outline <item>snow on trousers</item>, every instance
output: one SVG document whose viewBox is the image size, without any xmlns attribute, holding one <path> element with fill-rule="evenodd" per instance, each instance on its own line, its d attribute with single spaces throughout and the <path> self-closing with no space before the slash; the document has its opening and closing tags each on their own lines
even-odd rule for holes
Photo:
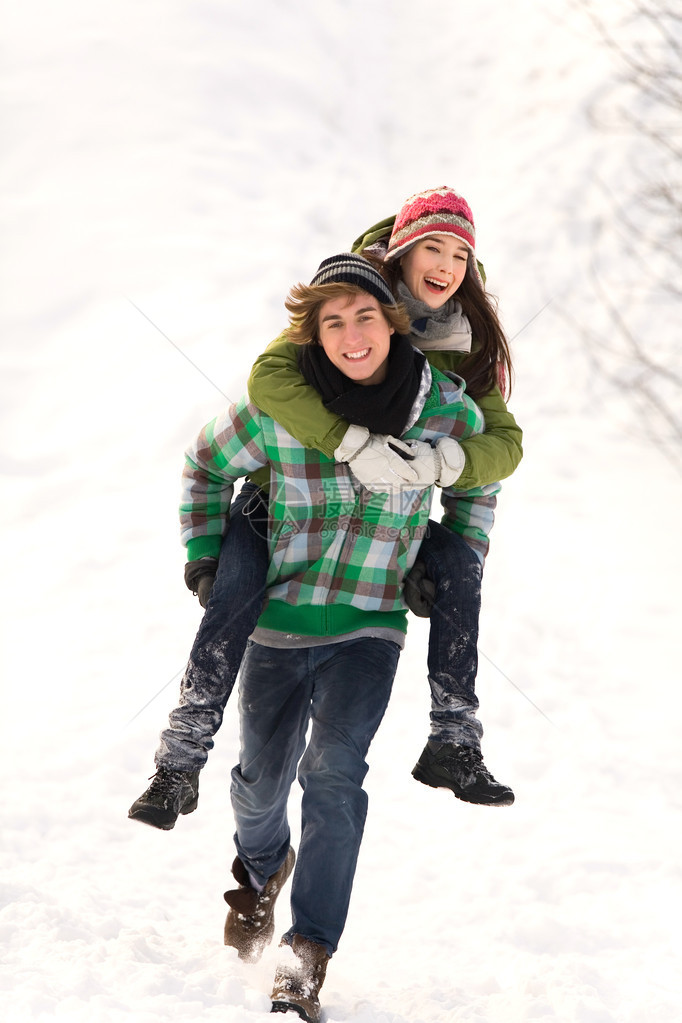
<svg viewBox="0 0 682 1023">
<path fill-rule="evenodd" d="M 262 499 L 262 492 L 253 484 L 246 481 L 232 504 L 228 529 L 222 544 L 217 573 L 208 605 L 193 644 L 182 681 L 179 705 L 169 714 L 169 727 L 162 732 L 155 756 L 156 765 L 179 771 L 196 771 L 202 768 L 214 743 L 213 738 L 222 723 L 224 710 L 235 683 L 249 636 L 253 631 L 262 608 L 268 564 L 267 531 L 267 508 Z"/>
<path fill-rule="evenodd" d="M 239 858 L 262 884 L 280 868 L 291 842 L 286 806 L 296 773 L 303 791 L 301 806 L 301 834 L 291 893 L 292 925 L 285 938 L 298 934 L 334 952 L 345 925 L 357 861 L 365 823 L 368 799 L 362 787 L 368 767 L 365 757 L 388 704 L 400 652 L 396 643 L 378 638 L 357 638 L 322 646 L 280 649 L 249 642 L 240 679 L 239 711 L 241 739 L 240 762 L 232 771 L 231 799 L 237 828 L 235 838 Z M 311 721 L 310 737 L 306 748 L 306 732 Z"/>
<path fill-rule="evenodd" d="M 429 682 L 431 689 L 431 736 L 435 739 L 479 748 L 483 729 L 476 715 L 479 705 L 475 690 L 478 661 L 478 637 L 481 600 L 482 566 L 476 554 L 460 536 L 439 523 L 430 520 L 427 535 L 420 548 L 418 557 L 425 565 L 428 575 L 436 585 L 436 599 L 431 612 L 428 655 Z"/>
</svg>

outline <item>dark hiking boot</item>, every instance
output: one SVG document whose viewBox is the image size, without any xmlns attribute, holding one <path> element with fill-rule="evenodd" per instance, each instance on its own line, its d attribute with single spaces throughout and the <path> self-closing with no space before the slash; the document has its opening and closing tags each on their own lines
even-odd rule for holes
<svg viewBox="0 0 682 1023">
<path fill-rule="evenodd" d="M 319 993 L 325 978 L 327 965 L 330 957 L 325 947 L 299 935 L 294 935 L 291 946 L 282 941 L 280 958 L 276 970 L 271 998 L 272 1002 L 271 1013 L 295 1012 L 307 1023 L 319 1023 L 321 1016 Z"/>
<path fill-rule="evenodd" d="M 159 767 L 149 787 L 131 806 L 128 813 L 129 818 L 163 830 L 173 829 L 179 814 L 188 814 L 196 809 L 198 801 L 199 772 L 182 772 Z"/>
<path fill-rule="evenodd" d="M 471 803 L 494 806 L 505 806 L 513 804 L 515 796 L 512 790 L 494 779 L 485 766 L 480 750 L 467 746 L 429 740 L 412 773 L 415 779 L 434 788 L 444 787 L 450 789 L 457 798 Z"/>
<path fill-rule="evenodd" d="M 258 961 L 267 945 L 271 943 L 274 933 L 274 911 L 276 900 L 293 869 L 295 861 L 294 849 L 290 847 L 282 865 L 276 873 L 269 878 L 262 892 L 258 892 L 251 884 L 247 869 L 239 858 L 235 858 L 232 868 L 233 875 L 241 887 L 224 893 L 224 899 L 230 907 L 224 929 L 224 944 L 235 948 L 243 961 L 252 963 Z"/>
</svg>

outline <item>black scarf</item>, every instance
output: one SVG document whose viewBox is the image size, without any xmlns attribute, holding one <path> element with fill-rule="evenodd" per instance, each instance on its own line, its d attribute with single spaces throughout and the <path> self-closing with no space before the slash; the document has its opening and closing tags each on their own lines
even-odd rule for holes
<svg viewBox="0 0 682 1023">
<path fill-rule="evenodd" d="M 367 427 L 371 433 L 388 434 L 399 437 L 404 431 L 419 390 L 425 357 L 413 347 L 407 337 L 395 334 L 391 340 L 386 378 L 382 383 L 369 385 L 356 384 L 330 361 L 321 345 L 313 343 L 302 345 L 297 354 L 299 368 L 306 381 L 319 392 L 327 409 L 354 424 Z"/>
</svg>

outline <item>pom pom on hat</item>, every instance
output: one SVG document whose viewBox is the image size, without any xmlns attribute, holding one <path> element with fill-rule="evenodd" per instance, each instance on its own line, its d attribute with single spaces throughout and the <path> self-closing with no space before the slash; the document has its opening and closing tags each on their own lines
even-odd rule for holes
<svg viewBox="0 0 682 1023">
<path fill-rule="evenodd" d="M 369 261 L 360 255 L 352 253 L 344 253 L 324 259 L 310 282 L 310 286 L 334 283 L 343 283 L 356 285 L 374 297 L 381 303 L 391 306 L 397 305 L 395 299 L 385 280 Z"/>
<path fill-rule="evenodd" d="M 452 189 L 446 186 L 440 188 L 427 190 L 411 196 L 403 205 L 396 217 L 385 258 L 387 262 L 402 255 L 423 238 L 439 234 L 458 236 L 475 254 L 475 230 L 472 212 L 465 200 Z"/>
</svg>

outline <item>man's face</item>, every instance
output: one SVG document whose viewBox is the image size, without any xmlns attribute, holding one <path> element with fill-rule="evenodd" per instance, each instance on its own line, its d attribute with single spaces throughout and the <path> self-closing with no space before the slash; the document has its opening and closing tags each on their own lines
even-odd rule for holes
<svg viewBox="0 0 682 1023">
<path fill-rule="evenodd" d="M 364 292 L 360 294 L 328 300 L 321 306 L 318 316 L 318 336 L 323 349 L 332 363 L 354 382 L 364 385 L 381 383 L 385 379 L 391 336 L 394 331 L 387 321 L 377 299 Z"/>
<path fill-rule="evenodd" d="M 455 236 L 449 235 L 436 235 L 420 240 L 400 259 L 403 281 L 413 296 L 435 310 L 441 308 L 457 290 L 463 281 L 466 272 L 469 250 L 465 243 Z"/>
</svg>

